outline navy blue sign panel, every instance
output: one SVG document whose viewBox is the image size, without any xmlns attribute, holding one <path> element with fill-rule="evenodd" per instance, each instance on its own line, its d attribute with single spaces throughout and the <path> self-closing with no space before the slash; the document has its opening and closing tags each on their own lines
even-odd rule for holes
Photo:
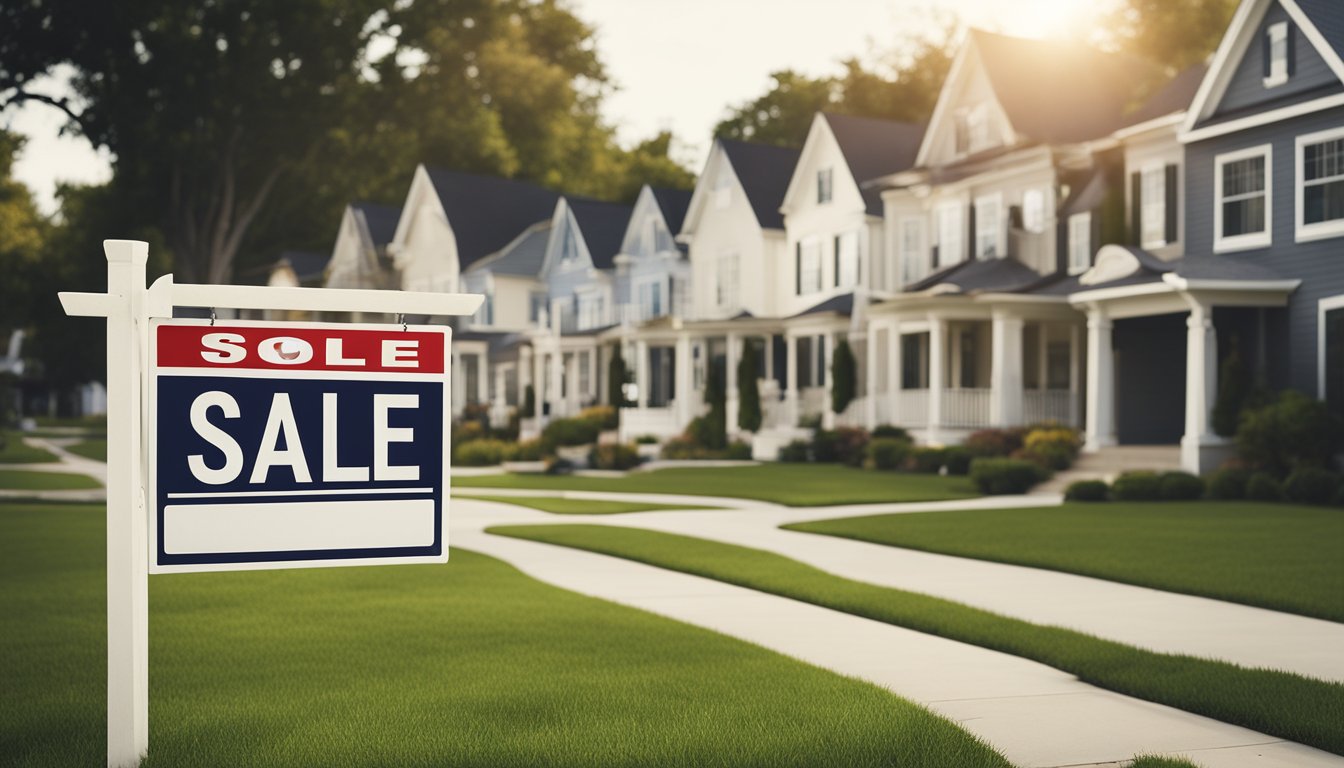
<svg viewBox="0 0 1344 768">
<path fill-rule="evenodd" d="M 445 518 L 449 484 L 448 329 L 322 324 L 209 324 L 195 321 L 162 321 L 153 330 L 149 439 L 151 478 L 151 572 L 191 571 L 446 561 Z"/>
</svg>

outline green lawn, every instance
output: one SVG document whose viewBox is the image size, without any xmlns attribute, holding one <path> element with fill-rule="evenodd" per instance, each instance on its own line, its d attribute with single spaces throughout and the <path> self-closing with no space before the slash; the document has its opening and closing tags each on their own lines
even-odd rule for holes
<svg viewBox="0 0 1344 768">
<path fill-rule="evenodd" d="M 155 576 L 150 580 L 150 757 L 145 766 L 576 766 L 709 765 L 1008 766 L 1000 756 L 951 723 L 872 685 L 830 673 L 721 635 L 544 585 L 495 560 L 456 549 L 449 564 Z M 0 505 L 0 640 L 4 693 L 0 697 L 0 766 L 103 765 L 105 685 L 102 507 L 91 505 Z"/>
<path fill-rule="evenodd" d="M 1098 686 L 1344 754 L 1344 686 L 1282 672 L 1246 669 L 1227 663 L 1152 652 L 1062 628 L 1025 622 L 936 597 L 845 579 L 774 553 L 683 536 L 605 525 L 542 525 L 493 527 L 489 532 L 608 554 L 782 596 L 1039 661 Z"/>
<path fill-rule="evenodd" d="M 793 506 L 925 501 L 973 497 L 978 495 L 967 478 L 934 475 L 866 471 L 839 465 L 770 463 L 743 467 L 671 468 L 630 474 L 620 478 L 508 474 L 454 478 L 454 486 L 460 488 L 512 488 L 684 494 L 756 499 Z"/>
<path fill-rule="evenodd" d="M 1161 756 L 1146 755 L 1137 757 L 1130 765 L 1129 768 L 1199 768 L 1197 764 L 1183 758 L 1173 758 Z"/>
<path fill-rule="evenodd" d="M 95 489 L 103 487 L 96 480 L 85 475 L 61 472 L 31 471 L 0 469 L 0 489 L 13 490 L 74 490 Z"/>
<path fill-rule="evenodd" d="M 98 461 L 106 462 L 107 458 L 107 443 L 106 438 L 98 438 L 94 439 L 86 439 L 65 448 L 69 452 L 90 459 Z"/>
<path fill-rule="evenodd" d="M 598 515 L 665 510 L 710 510 L 723 508 L 707 506 L 655 504 L 605 500 L 575 499 L 559 497 L 534 497 L 500 496 L 455 494 L 455 498 L 468 498 L 499 503 L 512 504 L 554 514 L 587 514 Z"/>
<path fill-rule="evenodd" d="M 58 457 L 44 449 L 28 445 L 22 441 L 22 432 L 8 431 L 0 434 L 0 464 L 44 463 L 57 461 Z"/>
<path fill-rule="evenodd" d="M 1344 621 L 1344 510 L 1294 505 L 1245 502 L 1130 503 L 1113 502 L 1034 509 L 984 510 L 877 516 L 796 524 L 788 528 L 909 548 L 1070 572 L 1340 621 Z"/>
</svg>

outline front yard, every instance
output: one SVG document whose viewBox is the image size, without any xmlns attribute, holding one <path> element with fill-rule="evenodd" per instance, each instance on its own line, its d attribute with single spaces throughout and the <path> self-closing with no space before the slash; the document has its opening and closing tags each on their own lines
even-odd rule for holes
<svg viewBox="0 0 1344 768">
<path fill-rule="evenodd" d="M 455 488 L 510 488 L 702 495 L 753 499 L 791 506 L 818 506 L 843 504 L 886 503 L 943 500 L 973 497 L 978 495 L 967 478 L 927 474 L 874 472 L 833 464 L 794 464 L 772 463 L 755 466 L 688 468 L 673 468 L 631 473 L 621 478 L 508 474 L 453 478 Z"/>
<path fill-rule="evenodd" d="M 1203 596 L 1344 622 L 1344 509 L 1250 502 L 1123 503 L 1115 502 L 1026 509 L 976 510 L 872 516 L 794 524 L 788 528 L 920 550 L 1069 572 L 1166 590 Z"/>
</svg>

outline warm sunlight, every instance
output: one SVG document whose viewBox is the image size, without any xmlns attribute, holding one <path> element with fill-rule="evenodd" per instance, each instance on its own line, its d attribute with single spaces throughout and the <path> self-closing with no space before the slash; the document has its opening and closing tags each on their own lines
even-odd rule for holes
<svg viewBox="0 0 1344 768">
<path fill-rule="evenodd" d="M 1008 5 L 1013 12 L 1001 14 L 1002 31 L 1008 34 L 1037 38 L 1071 39 L 1085 34 L 1092 24 L 1112 5 L 1104 0 L 1018 0 Z"/>
</svg>

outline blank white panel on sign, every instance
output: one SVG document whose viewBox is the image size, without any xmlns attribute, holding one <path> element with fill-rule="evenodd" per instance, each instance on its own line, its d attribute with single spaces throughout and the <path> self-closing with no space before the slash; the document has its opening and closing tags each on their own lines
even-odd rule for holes
<svg viewBox="0 0 1344 768">
<path fill-rule="evenodd" d="M 283 502 L 269 503 L 167 505 L 163 512 L 163 544 L 165 552 L 173 554 L 262 552 L 420 547 L 433 545 L 436 529 L 435 503 L 433 499 L 396 500 Z"/>
</svg>

